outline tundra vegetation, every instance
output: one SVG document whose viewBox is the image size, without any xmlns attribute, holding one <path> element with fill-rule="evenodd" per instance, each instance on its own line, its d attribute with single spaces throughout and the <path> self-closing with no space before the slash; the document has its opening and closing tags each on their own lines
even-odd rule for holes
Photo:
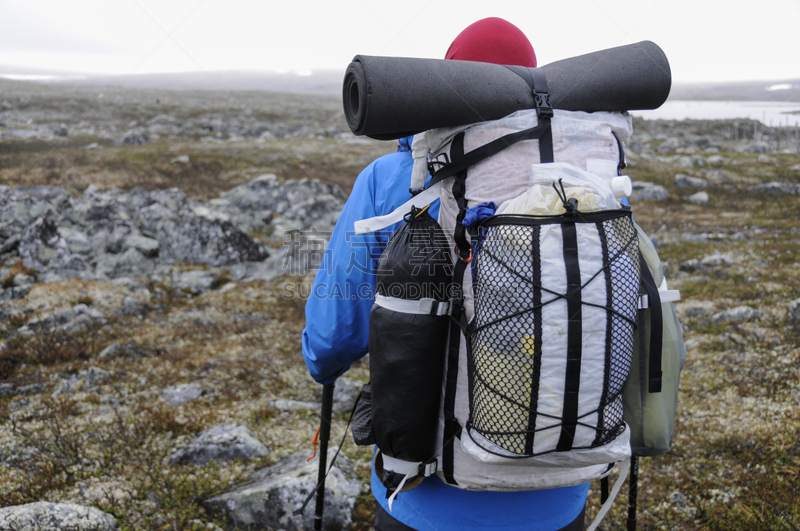
<svg viewBox="0 0 800 531">
<path fill-rule="evenodd" d="M 217 281 L 198 291 L 175 284 L 165 272 L 132 280 L 46 277 L 8 244 L 10 234 L 2 233 L 0 266 L 0 507 L 43 501 L 90 505 L 115 516 L 120 529 L 227 529 L 223 516 L 209 511 L 202 502 L 247 480 L 255 471 L 300 451 L 314 453 L 311 442 L 318 425 L 318 410 L 280 407 L 281 401 L 318 402 L 321 389 L 309 378 L 300 353 L 304 303 L 312 275 L 276 275 L 272 280 L 239 280 L 223 267 L 214 271 Z M 655 239 L 672 287 L 682 291 L 679 307 L 688 353 L 682 377 L 675 441 L 668 455 L 640 460 L 639 529 L 800 529 L 800 301 L 800 163 L 794 131 L 773 129 L 750 121 L 636 121 L 628 147 L 629 176 L 640 184 L 632 199 L 634 218 Z M 304 178 L 320 179 L 349 191 L 359 170 L 376 157 L 394 150 L 394 144 L 354 138 L 345 127 L 338 95 L 190 92 L 1 82 L 0 92 L 0 187 L 57 186 L 76 198 L 92 187 L 98 191 L 179 189 L 201 204 L 262 174 L 275 174 L 281 182 Z M 243 425 L 269 450 L 251 458 L 205 463 L 170 463 L 172 454 L 205 429 L 228 423 Z M 368 489 L 371 451 L 346 442 L 342 451 L 363 486 L 353 513 L 354 529 L 370 529 L 374 508 Z M 85 326 L 60 327 L 33 326 L 69 309 L 81 308 Z M 197 384 L 201 390 L 190 400 L 174 405 L 163 392 L 179 384 Z M 625 488 L 601 528 L 621 529 L 626 516 Z M 276 252 L 284 236 L 269 232 L 274 223 L 248 235 Z M 341 440 L 350 408 L 344 406 L 334 418 L 332 442 Z M 346 376 L 356 382 L 368 381 L 368 365 L 361 361 Z M 204 271 L 208 265 L 172 264 L 174 271 Z M 599 507 L 599 487 L 590 492 L 589 516 Z"/>
</svg>

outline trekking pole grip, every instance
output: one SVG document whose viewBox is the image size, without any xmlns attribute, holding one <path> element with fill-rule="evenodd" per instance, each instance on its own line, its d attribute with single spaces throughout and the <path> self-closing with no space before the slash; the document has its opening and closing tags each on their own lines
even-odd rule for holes
<svg viewBox="0 0 800 531">
<path fill-rule="evenodd" d="M 327 452 L 331 426 L 333 398 L 335 383 L 323 385 L 319 442 L 320 456 L 318 476 L 318 489 L 316 495 L 316 503 L 314 521 L 314 531 L 322 531 L 322 520 L 324 508 L 325 482 L 327 469 Z"/>
</svg>

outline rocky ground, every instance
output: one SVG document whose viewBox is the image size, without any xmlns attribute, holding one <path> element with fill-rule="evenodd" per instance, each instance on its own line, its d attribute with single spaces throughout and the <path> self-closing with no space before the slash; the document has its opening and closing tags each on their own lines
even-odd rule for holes
<svg viewBox="0 0 800 531">
<path fill-rule="evenodd" d="M 315 460 L 307 463 L 318 422 L 319 387 L 308 377 L 300 354 L 303 307 L 314 265 L 358 170 L 393 145 L 351 137 L 341 116 L 338 97 L 88 88 L 0 82 L 0 508 L 0 529 L 16 529 L 25 521 L 61 529 L 309 529 L 313 503 L 303 519 L 290 514 L 313 487 Z M 672 287 L 682 291 L 679 313 L 686 329 L 688 360 L 683 375 L 675 444 L 667 456 L 641 460 L 639 529 L 797 529 L 800 525 L 800 345 L 800 220 L 800 157 L 792 140 L 754 122 L 637 122 L 628 149 L 635 218 L 656 241 Z M 329 481 L 328 513 L 344 528 L 369 529 L 373 508 L 368 492 L 369 451 L 347 442 Z M 351 400 L 369 373 L 362 361 L 338 385 L 333 440 L 342 437 Z M 625 501 L 620 499 L 602 528 L 619 529 L 625 517 Z M 590 515 L 596 511 L 598 495 L 590 494 Z"/>
</svg>

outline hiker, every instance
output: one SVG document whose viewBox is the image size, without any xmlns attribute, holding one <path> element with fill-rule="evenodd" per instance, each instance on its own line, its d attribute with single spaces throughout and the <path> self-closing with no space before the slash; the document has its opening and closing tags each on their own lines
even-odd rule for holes
<svg viewBox="0 0 800 531">
<path fill-rule="evenodd" d="M 408 189 L 413 163 L 410 149 L 411 137 L 399 140 L 398 151 L 378 159 L 360 173 L 333 232 L 306 306 L 306 327 L 303 333 L 303 354 L 310 373 L 317 382 L 328 385 L 349 369 L 350 365 L 367 353 L 370 311 L 374 302 L 377 262 L 392 233 L 402 222 L 392 225 L 383 231 L 355 236 L 353 226 L 356 221 L 390 213 L 411 197 Z M 373 470 L 371 487 L 378 504 L 375 527 L 379 531 L 404 530 L 483 530 L 487 529 L 556 531 L 583 529 L 588 484 L 547 490 L 505 492 L 464 490 L 447 485 L 436 476 L 428 477 L 417 487 L 398 496 L 389 512 L 387 491 Z M 487 18 L 472 24 L 457 36 L 447 51 L 446 59 L 486 62 L 536 67 L 536 57 L 533 47 L 521 31 L 507 21 L 497 18 Z M 429 213 L 434 219 L 438 217 L 439 200 L 430 205 Z"/>
</svg>

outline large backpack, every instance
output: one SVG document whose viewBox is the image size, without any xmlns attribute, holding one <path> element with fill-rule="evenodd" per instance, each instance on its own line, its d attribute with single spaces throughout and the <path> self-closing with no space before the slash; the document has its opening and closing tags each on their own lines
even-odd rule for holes
<svg viewBox="0 0 800 531">
<path fill-rule="evenodd" d="M 630 210 L 618 205 L 602 177 L 613 178 L 623 165 L 622 143 L 631 136 L 631 121 L 627 114 L 554 111 L 544 108 L 520 111 L 499 120 L 462 127 L 428 131 L 416 137 L 412 148 L 416 161 L 411 187 L 418 190 L 429 170 L 433 177 L 428 188 L 395 212 L 402 213 L 426 204 L 436 197 L 441 199 L 439 221 L 453 251 L 453 296 L 435 455 L 403 468 L 407 478 L 435 473 L 452 486 L 472 490 L 531 490 L 581 484 L 608 476 L 616 462 L 623 465 L 608 504 L 621 487 L 631 455 L 653 455 L 667 451 L 672 438 L 679 374 L 684 354 L 681 332 L 671 303 L 678 297 L 667 289 L 655 249 L 633 221 Z M 538 204 L 556 193 L 556 215 L 499 214 L 465 225 L 464 220 L 490 203 Z M 377 230 L 393 216 L 356 223 L 356 231 Z M 588 203 L 602 208 L 581 210 Z M 593 186 L 579 187 L 581 179 Z"/>
</svg>

